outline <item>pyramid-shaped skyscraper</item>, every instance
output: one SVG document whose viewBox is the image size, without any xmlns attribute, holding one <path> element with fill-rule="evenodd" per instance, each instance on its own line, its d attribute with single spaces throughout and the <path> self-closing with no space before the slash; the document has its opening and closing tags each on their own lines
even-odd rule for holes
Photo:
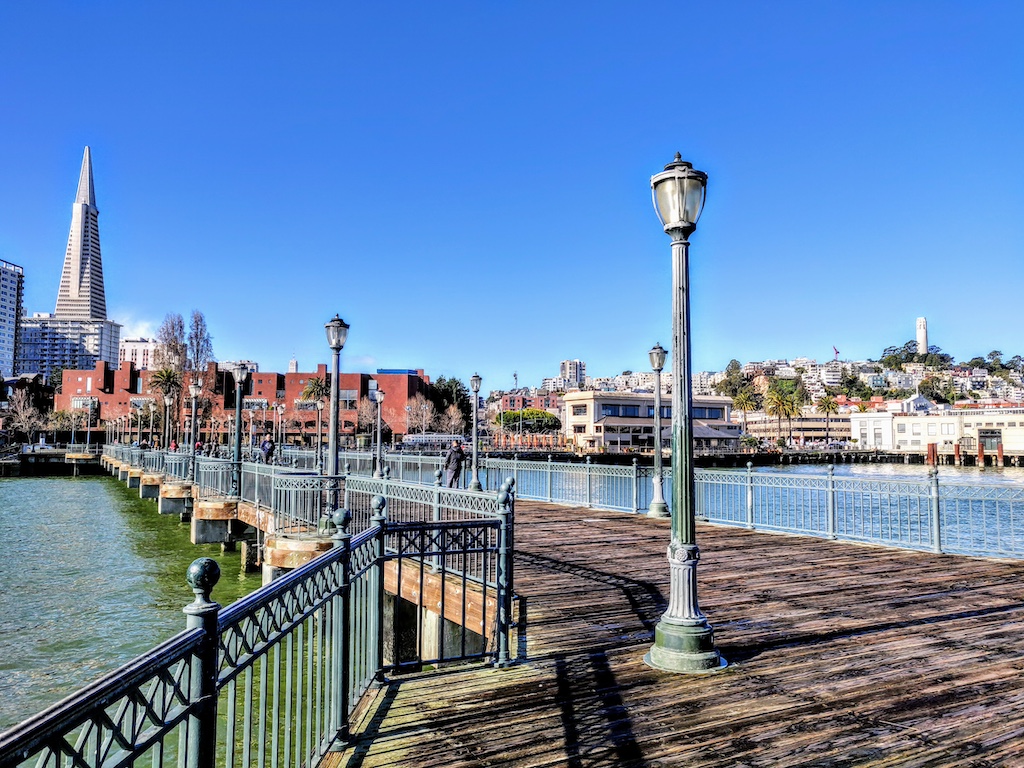
<svg viewBox="0 0 1024 768">
<path fill-rule="evenodd" d="M 51 313 L 36 313 L 22 320 L 21 337 L 15 363 L 16 373 L 41 373 L 47 377 L 56 369 L 80 370 L 93 368 L 98 361 L 106 361 L 116 366 L 121 325 L 107 320 L 105 293 L 91 152 L 87 145 L 84 152 L 76 197 L 72 207 L 72 217 L 55 311 Z"/>
<path fill-rule="evenodd" d="M 58 317 L 103 320 L 107 318 L 98 222 L 90 147 L 86 147 L 83 159 L 76 198 L 72 210 L 72 218 L 59 290 L 54 315 Z"/>
</svg>

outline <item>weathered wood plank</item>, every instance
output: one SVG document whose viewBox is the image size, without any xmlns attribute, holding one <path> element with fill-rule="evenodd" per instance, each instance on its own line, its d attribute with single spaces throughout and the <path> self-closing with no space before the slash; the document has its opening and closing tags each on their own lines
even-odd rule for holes
<svg viewBox="0 0 1024 768">
<path fill-rule="evenodd" d="M 668 595 L 667 522 L 617 513 L 519 503 L 516 521 L 516 590 L 528 598 L 527 659 L 506 670 L 468 668 L 392 680 L 358 727 L 369 729 L 329 761 L 329 766 L 493 766 L 497 767 L 890 765 L 895 766 L 1013 766 L 1024 761 L 1024 564 L 904 551 L 700 525 L 700 598 L 730 667 L 710 676 L 672 676 L 647 668 L 642 659 Z"/>
</svg>

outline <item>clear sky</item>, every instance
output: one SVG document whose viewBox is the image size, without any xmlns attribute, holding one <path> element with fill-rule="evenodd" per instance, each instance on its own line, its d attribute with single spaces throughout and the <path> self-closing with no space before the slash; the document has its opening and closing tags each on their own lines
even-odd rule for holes
<svg viewBox="0 0 1024 768">
<path fill-rule="evenodd" d="M 721 370 L 729 361 L 803 356 L 865 358 L 914 337 L 916 316 L 928 317 L 930 341 L 960 360 L 995 350 L 1022 355 L 1024 160 L 1024 4 L 1017 2 L 603 2 L 54 2 L 0 3 L 0 257 L 26 268 L 26 311 L 53 311 L 83 147 L 92 146 L 109 315 L 133 335 L 152 333 L 168 312 L 205 312 L 218 359 L 255 358 L 264 370 L 284 370 L 293 355 L 305 371 L 330 360 L 322 325 L 337 312 L 351 325 L 342 369 L 423 368 L 433 377 L 483 375 L 485 391 L 556 375 L 561 359 L 582 358 L 592 376 L 646 369 L 648 348 L 671 343 L 670 248 L 651 207 L 649 180 L 678 151 L 710 176 L 706 208 L 691 242 L 694 369 Z"/>
</svg>

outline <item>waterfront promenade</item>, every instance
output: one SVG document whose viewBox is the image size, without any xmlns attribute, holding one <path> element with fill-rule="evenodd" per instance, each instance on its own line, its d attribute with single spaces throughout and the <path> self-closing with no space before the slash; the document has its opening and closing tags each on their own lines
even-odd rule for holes
<svg viewBox="0 0 1024 768">
<path fill-rule="evenodd" d="M 668 523 L 623 513 L 519 501 L 516 513 L 516 585 L 527 606 L 517 664 L 507 669 L 467 669 L 396 679 L 379 690 L 357 726 L 358 740 L 326 761 L 325 766 L 651 766 L 1024 766 L 1024 563 L 950 556 L 705 525 L 697 529 L 701 548 L 700 597 L 729 668 L 708 676 L 672 676 L 650 669 L 642 660 L 668 593 Z"/>
</svg>

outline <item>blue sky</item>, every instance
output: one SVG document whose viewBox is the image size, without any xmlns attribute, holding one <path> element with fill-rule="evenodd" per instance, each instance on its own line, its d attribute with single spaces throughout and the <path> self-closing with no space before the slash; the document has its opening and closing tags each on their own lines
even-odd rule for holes
<svg viewBox="0 0 1024 768">
<path fill-rule="evenodd" d="M 484 376 L 484 390 L 541 382 L 565 358 L 584 359 L 592 376 L 644 369 L 650 346 L 670 343 L 670 249 L 651 208 L 649 180 L 678 151 L 710 176 L 706 210 L 690 242 L 694 368 L 721 370 L 729 361 L 806 356 L 864 358 L 913 338 L 915 317 L 928 316 L 930 340 L 960 360 L 995 349 L 1021 355 L 1024 92 L 1024 5 L 1016 2 L 657 2 L 220 3 L 50 2 L 0 4 L 0 255 L 26 269 L 26 311 L 53 311 L 83 147 L 92 146 L 109 312 L 130 333 L 153 332 L 167 312 L 205 311 L 218 359 L 253 358 L 266 370 L 283 370 L 294 355 L 304 371 L 330 359 L 321 326 L 337 312 L 352 325 L 342 369 L 423 368 L 431 375 Z"/>
</svg>

